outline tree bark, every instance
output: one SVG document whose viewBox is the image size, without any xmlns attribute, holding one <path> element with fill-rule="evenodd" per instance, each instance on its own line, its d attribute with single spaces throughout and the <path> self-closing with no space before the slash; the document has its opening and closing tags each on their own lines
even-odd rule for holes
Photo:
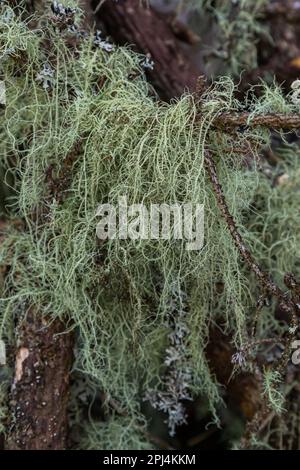
<svg viewBox="0 0 300 470">
<path fill-rule="evenodd" d="M 19 327 L 18 345 L 16 355 L 14 380 L 12 386 L 10 406 L 12 415 L 12 421 L 5 448 L 12 450 L 43 450 L 47 449 L 56 450 L 66 448 L 67 432 L 67 407 L 69 392 L 69 374 L 73 358 L 73 335 L 65 332 L 65 325 L 58 319 L 50 320 L 30 310 Z"/>
<path fill-rule="evenodd" d="M 101 7 L 97 10 L 98 0 L 96 0 L 91 3 L 97 11 L 96 16 L 97 20 L 103 24 L 108 34 L 120 45 L 128 44 L 133 46 L 136 51 L 145 54 L 150 54 L 154 64 L 154 69 L 146 71 L 148 77 L 154 86 L 161 99 L 168 101 L 172 98 L 180 96 L 186 90 L 194 91 L 196 89 L 197 79 L 201 72 L 197 70 L 187 58 L 183 48 L 183 44 L 174 34 L 171 25 L 156 12 L 139 0 L 129 0 L 117 2 L 110 0 L 106 0 Z"/>
</svg>

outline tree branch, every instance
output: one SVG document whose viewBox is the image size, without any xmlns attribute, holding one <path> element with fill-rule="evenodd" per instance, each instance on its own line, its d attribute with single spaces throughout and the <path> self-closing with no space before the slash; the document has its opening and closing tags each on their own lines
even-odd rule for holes
<svg viewBox="0 0 300 470">
<path fill-rule="evenodd" d="M 216 127 L 226 130 L 242 126 L 249 126 L 253 127 L 262 126 L 274 129 L 282 129 L 291 130 L 300 128 L 300 114 L 269 113 L 258 115 L 251 117 L 251 113 L 247 112 L 243 112 L 239 113 L 235 112 L 225 112 L 219 114 L 215 119 L 213 125 Z"/>
<path fill-rule="evenodd" d="M 16 352 L 15 375 L 12 387 L 10 406 L 12 413 L 11 427 L 7 437 L 6 448 L 12 450 L 52 450 L 65 449 L 67 444 L 67 408 L 69 393 L 69 372 L 71 368 L 73 357 L 73 333 L 65 333 L 66 326 L 58 319 L 52 320 L 44 318 L 39 313 L 32 310 L 27 313 L 23 321 L 19 326 L 18 347 Z"/>
</svg>

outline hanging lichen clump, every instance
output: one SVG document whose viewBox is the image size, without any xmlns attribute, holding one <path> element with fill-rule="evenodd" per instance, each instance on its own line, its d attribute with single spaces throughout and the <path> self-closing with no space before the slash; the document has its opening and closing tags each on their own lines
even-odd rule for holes
<svg viewBox="0 0 300 470">
<path fill-rule="evenodd" d="M 227 226 L 221 217 L 216 198 L 205 167 L 206 151 L 213 153 L 228 206 L 245 240 L 259 261 L 281 281 L 283 272 L 298 270 L 291 253 L 299 246 L 298 235 L 282 246 L 275 263 L 272 251 L 281 238 L 286 226 L 278 213 L 290 205 L 288 200 L 273 197 L 285 186 L 272 187 L 259 172 L 256 156 L 262 147 L 269 145 L 269 130 L 244 126 L 230 131 L 214 124 L 218 115 L 242 111 L 243 107 L 234 98 L 234 87 L 230 79 L 221 79 L 200 95 L 186 95 L 172 104 L 163 104 L 154 100 L 144 76 L 143 58 L 127 49 L 115 47 L 98 33 L 90 34 L 80 29 L 78 10 L 55 8 L 25 22 L 19 14 L 4 3 L 1 7 L 0 24 L 1 71 L 6 90 L 6 106 L 2 109 L 0 145 L 1 160 L 13 189 L 6 203 L 7 224 L 1 246 L 1 263 L 8 268 L 2 288 L 0 338 L 9 349 L 17 340 L 13 328 L 33 306 L 45 318 L 59 319 L 76 332 L 76 341 L 74 370 L 87 377 L 91 387 L 104 394 L 106 401 L 119 404 L 122 412 L 116 411 L 109 419 L 89 422 L 80 445 L 89 448 L 144 448 L 149 446 L 145 429 L 147 424 L 141 410 L 147 400 L 155 407 L 163 411 L 172 435 L 186 419 L 184 403 L 200 395 L 208 397 L 210 410 L 216 422 L 222 398 L 215 376 L 211 373 L 205 353 L 210 327 L 218 322 L 231 337 L 234 346 L 239 352 L 247 345 L 257 291 L 256 285 L 243 264 Z M 97 239 L 98 205 L 108 203 L 116 206 L 125 197 L 128 204 L 204 204 L 204 246 L 199 250 L 186 250 L 186 240 L 140 239 Z M 250 122 L 266 111 L 290 113 L 297 109 L 292 100 L 284 100 L 279 89 L 266 89 L 262 99 L 247 104 Z M 273 311 L 268 310 L 267 319 L 259 331 L 260 338 L 267 334 Z M 253 201 L 264 209 L 254 217 Z M 297 214 L 291 210 L 291 224 L 297 224 Z M 286 186 L 288 198 L 288 184 L 297 184 L 292 175 Z M 268 229 L 278 218 L 277 231 Z"/>
</svg>

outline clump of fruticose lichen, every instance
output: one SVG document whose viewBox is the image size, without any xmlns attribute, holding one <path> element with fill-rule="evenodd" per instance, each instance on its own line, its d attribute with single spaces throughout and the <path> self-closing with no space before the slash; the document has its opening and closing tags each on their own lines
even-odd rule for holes
<svg viewBox="0 0 300 470">
<path fill-rule="evenodd" d="M 1 109 L 0 153 L 2 166 L 13 189 L 6 203 L 7 226 L 0 248 L 1 264 L 9 267 L 3 281 L 0 320 L 0 338 L 8 345 L 14 341 L 14 324 L 32 305 L 43 315 L 60 318 L 78 333 L 74 367 L 75 377 L 87 377 L 90 389 L 116 403 L 125 413 L 112 412 L 106 419 L 91 417 L 82 431 L 79 446 L 87 448 L 149 448 L 146 430 L 147 421 L 142 413 L 146 398 L 164 413 L 173 435 L 177 425 L 185 421 L 185 402 L 201 395 L 207 397 L 212 418 L 217 422 L 222 397 L 216 378 L 210 371 L 205 352 L 211 326 L 217 323 L 232 337 L 233 345 L 240 350 L 248 340 L 248 328 L 257 293 L 254 281 L 243 266 L 226 226 L 221 219 L 204 167 L 204 149 L 210 149 L 216 157 L 218 170 L 228 203 L 244 237 L 263 266 L 281 279 L 282 272 L 299 270 L 294 254 L 299 248 L 299 196 L 297 192 L 300 150 L 286 145 L 283 173 L 289 175 L 285 183 L 275 185 L 256 165 L 257 150 L 269 145 L 270 134 L 264 130 L 239 129 L 233 133 L 218 132 L 211 124 L 219 111 L 240 110 L 240 105 L 234 98 L 234 86 L 229 78 L 220 79 L 199 98 L 187 94 L 171 104 L 163 104 L 154 100 L 140 64 L 144 59 L 127 48 L 109 47 L 110 42 L 96 34 L 79 33 L 79 28 L 63 28 L 55 22 L 50 9 L 28 24 L 4 2 L 0 11 L 0 42 L 1 76 L 6 88 L 6 107 Z M 186 240 L 113 239 L 97 240 L 97 205 L 104 203 L 117 204 L 121 196 L 126 196 L 128 204 L 205 204 L 204 245 L 200 250 L 186 250 Z M 262 99 L 248 103 L 253 116 L 267 108 L 276 111 L 293 111 L 296 105 L 282 97 L 279 89 L 266 88 Z M 260 318 L 259 335 L 281 331 L 270 309 Z M 87 406 L 93 403 L 93 391 L 72 398 L 71 414 L 74 427 L 80 400 Z M 22 229 L 8 221 L 17 219 L 24 221 Z"/>
</svg>

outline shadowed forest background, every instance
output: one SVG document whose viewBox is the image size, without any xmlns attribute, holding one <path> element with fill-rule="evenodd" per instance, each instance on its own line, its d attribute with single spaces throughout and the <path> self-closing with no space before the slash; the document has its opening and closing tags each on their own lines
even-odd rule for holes
<svg viewBox="0 0 300 470">
<path fill-rule="evenodd" d="M 300 2 L 269 0 L 123 0 L 50 2 L 46 0 L 0 1 L 0 133 L 0 229 L 0 449 L 133 449 L 261 449 L 300 450 L 300 348 L 299 325 L 300 303 L 300 138 Z M 204 204 L 204 248 L 188 252 L 181 240 L 99 240 L 96 236 L 98 204 L 115 203 L 125 194 L 129 204 Z"/>
</svg>

